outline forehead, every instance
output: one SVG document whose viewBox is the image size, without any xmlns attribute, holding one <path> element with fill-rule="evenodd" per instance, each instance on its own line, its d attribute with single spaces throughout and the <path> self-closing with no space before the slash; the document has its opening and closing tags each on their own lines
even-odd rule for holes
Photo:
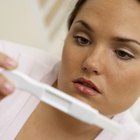
<svg viewBox="0 0 140 140">
<path fill-rule="evenodd" d="M 122 17 L 127 18 L 125 17 L 131 18 L 129 17 L 133 18 L 137 18 L 140 19 L 140 1 L 136 0 L 87 0 L 87 1 L 84 5 L 79 13 L 79 15 L 82 11 L 82 15 L 83 14 L 87 16 L 87 13 L 86 12 L 93 14 L 95 17 L 95 14 L 99 15 L 102 18 L 108 18 L 112 17 L 116 18 L 116 17 L 120 18 Z"/>
<path fill-rule="evenodd" d="M 98 28 L 97 27 L 104 29 L 111 29 L 112 26 L 113 30 L 116 30 L 114 29 L 122 31 L 124 30 L 137 34 L 138 32 L 140 37 L 140 2 L 137 0 L 87 0 L 87 1 L 83 6 L 79 12 L 75 20 L 84 20 L 90 24 L 90 25 L 94 25 L 94 28 Z"/>
</svg>

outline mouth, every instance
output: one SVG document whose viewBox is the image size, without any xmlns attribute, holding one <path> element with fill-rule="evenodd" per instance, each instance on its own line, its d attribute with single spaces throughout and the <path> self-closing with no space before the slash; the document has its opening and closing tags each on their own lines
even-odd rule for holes
<svg viewBox="0 0 140 140">
<path fill-rule="evenodd" d="M 75 88 L 79 91 L 87 95 L 95 96 L 96 95 L 101 94 L 101 93 L 96 85 L 91 81 L 84 78 L 79 78 L 77 79 L 72 81 Z"/>
</svg>

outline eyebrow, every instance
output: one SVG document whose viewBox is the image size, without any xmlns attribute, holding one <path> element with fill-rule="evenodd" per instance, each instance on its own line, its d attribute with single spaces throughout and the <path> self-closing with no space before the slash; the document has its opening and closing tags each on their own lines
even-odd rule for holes
<svg viewBox="0 0 140 140">
<path fill-rule="evenodd" d="M 117 41 L 121 43 L 134 43 L 140 46 L 140 42 L 136 41 L 138 40 L 126 38 L 120 37 L 116 37 L 112 39 L 115 41 Z"/>
<path fill-rule="evenodd" d="M 82 20 L 79 20 L 75 22 L 78 23 L 79 23 L 83 26 L 88 30 L 92 32 L 94 32 L 92 28 L 91 28 L 89 24 Z"/>
<path fill-rule="evenodd" d="M 120 37 L 116 37 L 112 39 L 115 41 L 117 41 L 121 43 L 134 43 L 140 46 L 140 42 L 134 39 L 126 38 Z M 83 26 L 88 30 L 92 32 L 94 32 L 94 31 L 89 24 L 82 20 L 78 20 L 78 21 L 75 22 L 78 23 L 79 23 Z"/>
</svg>

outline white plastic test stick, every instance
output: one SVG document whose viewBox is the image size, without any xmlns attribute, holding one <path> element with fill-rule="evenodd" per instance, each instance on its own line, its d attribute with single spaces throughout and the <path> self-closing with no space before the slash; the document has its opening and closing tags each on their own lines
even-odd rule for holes
<svg viewBox="0 0 140 140">
<path fill-rule="evenodd" d="M 79 120 L 92 125 L 92 124 L 96 125 L 101 128 L 109 130 L 110 132 L 114 134 L 118 134 L 121 130 L 122 129 L 121 125 L 106 117 L 100 114 L 98 111 L 87 104 L 73 97 L 72 97 L 65 93 L 57 89 L 56 89 L 49 85 L 38 82 L 32 79 L 26 75 L 18 71 L 14 70 L 15 71 L 4 71 L 3 73 L 9 80 L 15 84 L 18 89 L 21 89 L 26 91 L 30 93 L 41 100 L 42 101 L 62 111 Z"/>
</svg>

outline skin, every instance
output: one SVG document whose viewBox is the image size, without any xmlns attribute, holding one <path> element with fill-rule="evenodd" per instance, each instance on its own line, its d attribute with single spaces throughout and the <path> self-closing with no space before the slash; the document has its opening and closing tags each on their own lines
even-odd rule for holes
<svg viewBox="0 0 140 140">
<path fill-rule="evenodd" d="M 65 40 L 60 70 L 56 87 L 77 98 L 85 102 L 98 109 L 102 113 L 110 117 L 127 109 L 136 101 L 140 94 L 140 46 L 136 41 L 140 43 L 140 30 L 139 26 L 140 20 L 140 4 L 134 0 L 107 0 L 109 1 L 101 0 L 88 0 L 76 17 Z M 41 102 L 37 107 L 23 127 L 17 136 L 16 140 L 28 139 L 27 138 L 36 140 L 40 139 L 45 140 L 45 138 L 67 140 L 87 140 L 94 139 L 101 131 L 101 129 L 93 125 L 88 125 L 77 120 Z M 100 89 L 101 93 L 94 96 L 85 95 L 76 90 L 72 81 L 78 77 L 83 77 L 92 81 Z M 90 30 L 83 25 L 83 22 L 90 26 Z"/>
<path fill-rule="evenodd" d="M 139 26 L 140 20 L 140 4 L 133 0 L 110 0 L 106 1 L 102 0 L 95 0 L 93 1 L 89 0 L 83 7 L 79 13 L 74 21 L 66 38 L 64 45 L 61 67 L 58 79 L 58 88 L 83 101 L 98 109 L 102 113 L 110 117 L 129 108 L 132 104 L 136 101 L 140 94 L 140 45 L 135 41 L 140 42 L 140 30 Z M 95 96 L 85 96 L 81 94 L 74 87 L 72 81 L 80 76 L 92 81 L 100 90 L 102 93 Z M 83 22 L 88 25 L 90 29 L 83 25 Z M 74 37 L 79 37 L 78 39 Z"/>
</svg>

